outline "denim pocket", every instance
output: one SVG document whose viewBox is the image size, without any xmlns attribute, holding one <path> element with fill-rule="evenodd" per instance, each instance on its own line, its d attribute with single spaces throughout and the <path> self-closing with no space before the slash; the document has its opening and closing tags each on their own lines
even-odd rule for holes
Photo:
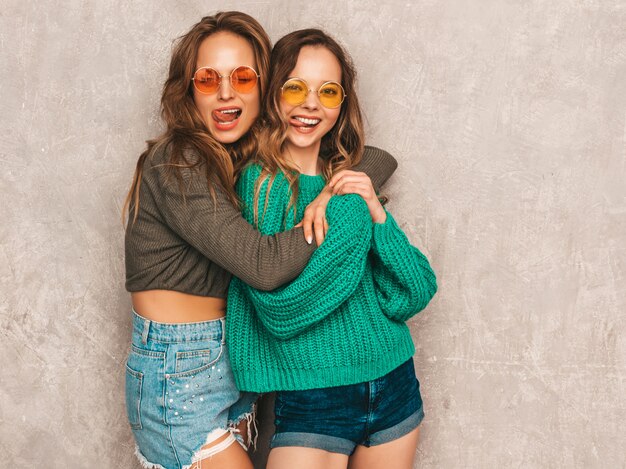
<svg viewBox="0 0 626 469">
<path fill-rule="evenodd" d="M 223 345 L 218 341 L 211 340 L 202 344 L 198 344 L 198 349 L 194 350 L 186 350 L 176 352 L 175 375 L 195 374 L 202 371 L 217 362 L 220 358 L 223 352 Z"/>
<path fill-rule="evenodd" d="M 126 364 L 126 406 L 128 419 L 132 429 L 142 429 L 140 408 L 141 406 L 141 399 L 143 379 L 143 373 L 133 370 Z"/>
</svg>

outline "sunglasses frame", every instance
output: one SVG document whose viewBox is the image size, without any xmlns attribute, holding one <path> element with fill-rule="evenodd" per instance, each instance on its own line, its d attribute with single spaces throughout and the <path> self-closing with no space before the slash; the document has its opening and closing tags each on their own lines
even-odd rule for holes
<svg viewBox="0 0 626 469">
<path fill-rule="evenodd" d="M 345 90 L 341 84 L 335 81 L 330 80 L 323 83 L 319 88 L 315 90 L 310 88 L 307 81 L 298 77 L 289 77 L 281 87 L 281 98 L 284 99 L 284 88 L 289 82 L 293 80 L 297 80 L 305 84 L 308 91 L 306 95 L 303 100 L 299 104 L 291 103 L 285 99 L 285 101 L 289 104 L 296 106 L 303 104 L 306 100 L 310 92 L 316 92 L 319 101 L 322 106 L 328 109 L 337 109 L 342 105 L 346 98 L 346 94 Z M 341 88 L 342 92 L 342 99 L 340 103 L 335 107 L 331 107 L 325 106 L 322 102 L 319 91 L 328 84 L 336 84 Z"/>
<path fill-rule="evenodd" d="M 231 87 L 235 92 L 239 93 L 248 94 L 252 92 L 257 85 L 260 78 L 260 76 L 257 71 L 253 68 L 249 66 L 245 65 L 241 65 L 232 69 L 228 75 L 221 75 L 217 70 L 210 66 L 200 67 L 195 71 L 191 79 L 194 87 L 199 93 L 207 95 L 216 94 L 219 90 L 222 84 L 223 78 L 228 78 Z M 239 91 L 233 86 L 232 77 L 234 72 L 241 68 L 246 68 L 252 70 L 256 76 L 256 80 L 255 84 L 251 90 L 247 92 Z M 213 92 L 207 92 L 200 90 L 196 84 L 196 80 L 195 76 L 198 72 L 198 71 L 205 69 L 215 71 L 219 79 L 217 89 Z"/>
</svg>

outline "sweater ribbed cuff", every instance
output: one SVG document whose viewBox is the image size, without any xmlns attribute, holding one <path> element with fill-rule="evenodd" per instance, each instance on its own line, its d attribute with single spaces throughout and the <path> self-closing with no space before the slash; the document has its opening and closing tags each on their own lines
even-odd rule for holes
<svg viewBox="0 0 626 469">
<path fill-rule="evenodd" d="M 395 220 L 389 212 L 385 210 L 387 216 L 384 223 L 373 223 L 373 229 L 372 248 L 378 252 L 384 252 L 385 250 L 392 249 L 397 250 L 398 243 L 406 244 L 410 244 L 404 232 L 400 228 Z"/>
</svg>

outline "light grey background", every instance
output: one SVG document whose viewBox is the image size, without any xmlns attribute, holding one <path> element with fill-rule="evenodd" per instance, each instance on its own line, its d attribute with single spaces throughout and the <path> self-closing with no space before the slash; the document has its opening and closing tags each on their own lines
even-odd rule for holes
<svg viewBox="0 0 626 469">
<path fill-rule="evenodd" d="M 137 468 L 123 404 L 124 361 L 129 339 L 129 298 L 124 289 L 122 202 L 144 141 L 160 133 L 158 103 L 173 40 L 204 15 L 220 9 L 241 9 L 258 18 L 274 40 L 293 29 L 321 25 L 347 45 L 360 72 L 359 91 L 368 122 L 368 141 L 395 154 L 401 165 L 387 187 L 391 209 L 413 242 L 427 252 L 439 277 L 440 291 L 427 310 L 409 322 L 417 348 L 415 359 L 426 408 L 416 468 L 488 468 L 515 467 L 626 468 L 626 2 L 591 0 L 488 0 L 404 1 L 350 0 L 341 2 L 43 1 L 0 1 L 0 275 L 1 283 L 0 332 L 0 467 L 88 468 L 99 467 Z"/>
</svg>

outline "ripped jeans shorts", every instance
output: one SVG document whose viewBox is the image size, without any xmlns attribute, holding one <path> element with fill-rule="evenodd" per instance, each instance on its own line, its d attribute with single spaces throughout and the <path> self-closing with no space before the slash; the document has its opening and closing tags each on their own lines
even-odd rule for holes
<svg viewBox="0 0 626 469">
<path fill-rule="evenodd" d="M 224 337 L 224 319 L 194 323 L 172 324 L 159 323 L 143 318 L 133 311 L 133 327 L 131 348 L 126 365 L 126 402 L 128 419 L 136 441 L 136 453 L 143 466 L 148 468 L 185 469 L 208 456 L 207 451 L 201 451 L 202 447 L 230 433 L 226 440 L 212 448 L 212 453 L 225 448 L 235 441 L 243 441 L 233 428 L 245 417 L 250 424 L 254 418 L 254 408 L 257 394 L 242 393 L 236 388 L 230 365 Z"/>
</svg>

